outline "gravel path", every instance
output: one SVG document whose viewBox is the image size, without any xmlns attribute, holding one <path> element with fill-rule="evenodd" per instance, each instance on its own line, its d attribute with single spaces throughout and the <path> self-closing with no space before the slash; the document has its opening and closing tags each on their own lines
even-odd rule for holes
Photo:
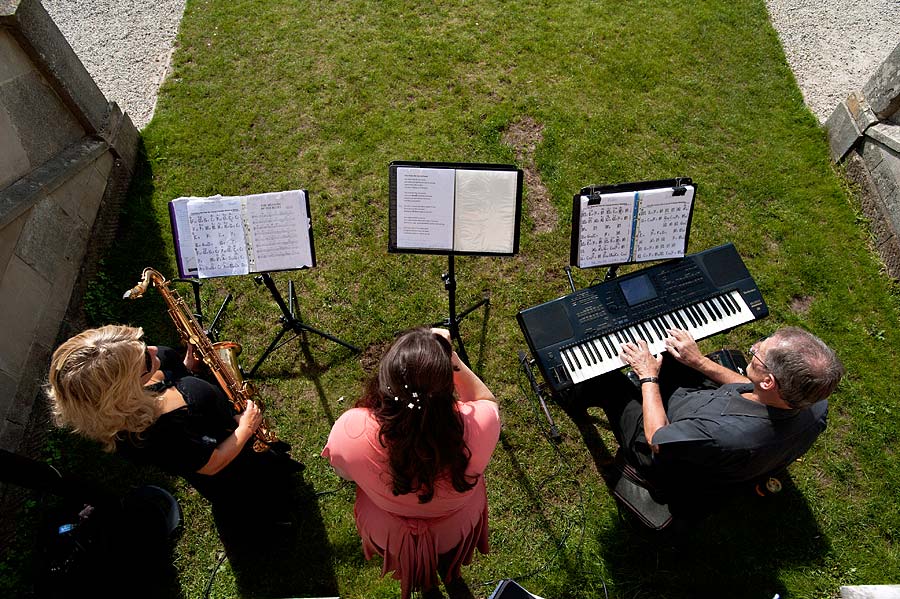
<svg viewBox="0 0 900 599">
<path fill-rule="evenodd" d="M 128 114 L 137 128 L 142 129 L 152 118 L 159 87 L 167 74 L 176 36 L 184 10 L 185 0 L 43 0 L 43 4 L 109 101 L 114 101 Z"/>
<path fill-rule="evenodd" d="M 789 64 L 794 73 L 807 104 L 820 121 L 824 122 L 838 104 L 851 92 L 860 90 L 882 61 L 900 42 L 900 0 L 766 0 L 772 23 L 779 35 Z"/>
<path fill-rule="evenodd" d="M 880 63 L 900 41 L 900 0 L 766 0 L 774 27 L 778 31 L 786 56 L 808 105 L 820 121 L 824 121 L 838 104 L 852 91 L 859 90 Z M 142 128 L 151 120 L 159 86 L 166 76 L 176 35 L 186 0 L 44 0 L 44 5 L 107 97 L 128 112 L 137 127 Z"/>
</svg>

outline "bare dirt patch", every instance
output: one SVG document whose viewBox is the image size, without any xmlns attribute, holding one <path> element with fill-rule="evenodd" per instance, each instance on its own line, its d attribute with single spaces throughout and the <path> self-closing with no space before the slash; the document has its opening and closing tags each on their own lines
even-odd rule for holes
<svg viewBox="0 0 900 599">
<path fill-rule="evenodd" d="M 534 154 L 537 146 L 543 139 L 543 125 L 539 123 L 530 117 L 526 116 L 510 125 L 501 137 L 501 141 L 515 150 L 517 164 L 522 165 L 524 173 L 524 181 L 527 192 L 527 207 L 529 215 L 534 223 L 534 233 L 550 232 L 555 227 L 558 217 L 556 210 L 550 200 L 549 193 L 542 181 L 534 160 Z"/>
<path fill-rule="evenodd" d="M 791 310 L 796 314 L 802 315 L 808 313 L 809 310 L 815 298 L 808 295 L 802 295 L 800 296 L 795 296 L 791 299 L 790 306 Z"/>
</svg>

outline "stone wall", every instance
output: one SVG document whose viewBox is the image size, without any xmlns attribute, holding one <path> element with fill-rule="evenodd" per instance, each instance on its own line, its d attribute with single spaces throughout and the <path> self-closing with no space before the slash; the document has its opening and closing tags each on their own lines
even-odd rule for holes
<svg viewBox="0 0 900 599">
<path fill-rule="evenodd" d="M 892 277 L 900 280 L 900 45 L 897 45 L 860 91 L 853 93 L 838 106 L 826 122 L 832 156 L 835 162 L 844 163 L 848 176 L 859 186 L 862 211 L 870 222 L 877 249 Z"/>
<path fill-rule="evenodd" d="M 117 211 L 100 210 L 123 197 L 133 171 L 139 136 L 127 115 L 105 98 L 38 0 L 0 0 L 0 448 L 20 453 L 27 442 L 26 430 L 46 375 L 47 364 L 74 292 L 86 253 L 96 250 L 98 214 Z"/>
</svg>

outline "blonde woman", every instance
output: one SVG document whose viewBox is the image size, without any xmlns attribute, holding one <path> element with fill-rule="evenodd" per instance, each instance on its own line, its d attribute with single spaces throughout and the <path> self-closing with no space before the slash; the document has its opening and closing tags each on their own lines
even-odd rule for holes
<svg viewBox="0 0 900 599">
<path fill-rule="evenodd" d="M 231 403 L 218 386 L 193 375 L 190 369 L 197 364 L 190 351 L 184 360 L 171 348 L 146 345 L 142 329 L 128 326 L 108 325 L 80 333 L 59 346 L 52 356 L 47 391 L 56 424 L 96 441 L 107 451 L 114 451 L 138 463 L 151 464 L 183 477 L 214 504 L 227 505 L 229 511 L 237 512 L 244 500 L 259 501 L 261 493 L 279 496 L 281 492 L 265 492 L 277 478 L 270 475 L 298 469 L 299 464 L 272 452 L 259 453 L 252 451 L 252 438 L 262 418 L 259 408 L 250 400 L 242 413 L 236 415 Z"/>
</svg>

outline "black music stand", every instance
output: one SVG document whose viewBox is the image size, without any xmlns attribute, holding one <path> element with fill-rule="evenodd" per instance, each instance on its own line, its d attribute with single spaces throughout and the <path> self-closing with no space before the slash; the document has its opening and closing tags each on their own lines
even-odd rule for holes
<svg viewBox="0 0 900 599">
<path fill-rule="evenodd" d="M 202 304 L 200 294 L 201 281 L 197 279 L 176 278 L 171 281 L 175 283 L 187 283 L 191 285 L 193 293 L 195 305 L 195 311 L 193 315 L 199 324 L 203 326 L 204 317 L 202 311 Z M 214 342 L 218 342 L 218 324 L 227 306 L 233 298 L 232 294 L 228 293 L 209 326 L 203 330 L 209 339 Z"/>
<path fill-rule="evenodd" d="M 298 338 L 306 331 L 316 334 L 348 348 L 356 353 L 360 353 L 361 349 L 327 333 L 305 324 L 297 318 L 295 308 L 297 304 L 293 280 L 289 282 L 288 292 L 290 305 L 286 304 L 273 280 L 267 271 L 253 278 L 257 284 L 264 284 L 270 292 L 272 296 L 282 313 L 280 320 L 281 330 L 277 332 L 272 341 L 248 373 L 247 376 L 251 378 L 266 358 L 277 349 Z M 282 337 L 289 331 L 293 332 L 294 336 L 282 342 Z"/>
<path fill-rule="evenodd" d="M 490 296 L 486 293 L 482 299 L 459 314 L 456 313 L 456 289 L 455 266 L 454 254 L 448 254 L 448 272 L 443 274 L 441 278 L 448 293 L 449 307 L 449 317 L 432 325 L 445 327 L 449 330 L 451 338 L 457 340 L 458 350 L 457 354 L 468 367 L 470 364 L 467 353 L 459 331 L 459 323 L 468 315 L 482 306 L 490 307 Z"/>
<path fill-rule="evenodd" d="M 462 319 L 480 307 L 491 305 L 488 295 L 460 313 L 456 313 L 456 294 L 455 255 L 511 256 L 517 253 L 519 240 L 523 173 L 513 165 L 429 162 L 395 162 L 389 166 L 389 238 L 388 251 L 392 253 L 448 254 L 448 271 L 440 276 L 448 293 L 449 317 L 433 326 L 444 326 L 449 330 L 451 338 L 456 340 L 460 359 L 468 366 L 469 360 L 458 328 Z"/>
</svg>

